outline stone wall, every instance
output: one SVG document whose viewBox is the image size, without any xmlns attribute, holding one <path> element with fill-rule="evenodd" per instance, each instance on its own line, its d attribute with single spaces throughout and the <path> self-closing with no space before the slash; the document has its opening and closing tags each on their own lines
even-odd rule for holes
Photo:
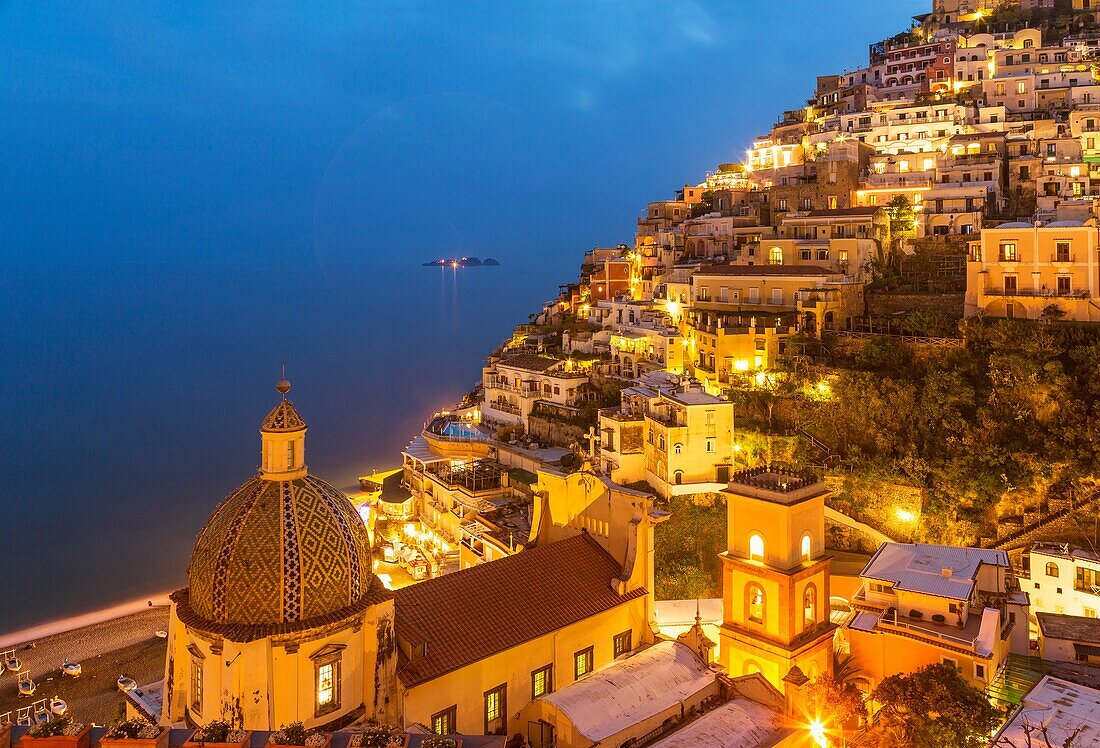
<svg viewBox="0 0 1100 748">
<path fill-rule="evenodd" d="M 899 312 L 930 311 L 944 311 L 953 317 L 962 319 L 965 294 L 959 293 L 946 294 L 888 293 L 869 291 L 866 294 L 867 315 L 874 317 L 886 316 Z"/>
</svg>

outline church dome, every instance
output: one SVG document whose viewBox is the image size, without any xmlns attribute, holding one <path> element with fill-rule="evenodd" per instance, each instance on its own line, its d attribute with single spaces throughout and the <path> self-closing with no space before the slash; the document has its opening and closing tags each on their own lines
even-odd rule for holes
<svg viewBox="0 0 1100 748">
<path fill-rule="evenodd" d="M 308 474 L 304 465 L 303 445 L 296 454 L 290 444 L 304 445 L 305 423 L 285 398 L 266 418 L 261 429 L 266 460 L 273 454 L 289 460 L 294 470 L 265 469 L 235 490 L 217 507 L 197 538 L 188 572 L 189 583 L 188 604 L 195 614 L 212 623 L 261 624 L 282 624 L 308 621 L 357 608 L 367 596 L 372 580 L 371 548 L 363 522 L 344 494 L 324 480 Z"/>
</svg>

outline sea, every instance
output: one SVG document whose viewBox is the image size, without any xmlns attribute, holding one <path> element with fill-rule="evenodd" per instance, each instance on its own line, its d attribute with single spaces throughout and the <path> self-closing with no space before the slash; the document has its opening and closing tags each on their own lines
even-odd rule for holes
<svg viewBox="0 0 1100 748">
<path fill-rule="evenodd" d="M 351 492 L 360 473 L 400 465 L 400 453 L 434 411 L 451 405 L 478 382 L 486 355 L 576 275 L 581 253 L 510 261 L 507 251 L 497 251 L 500 267 L 451 268 L 421 267 L 422 257 L 335 263 L 316 257 L 275 261 L 130 262 L 8 267 L 0 288 L 0 411 L 0 634 L 183 587 L 194 538 L 218 502 L 255 472 L 260 456 L 259 424 L 278 397 L 274 387 L 285 363 L 291 399 L 308 423 L 306 458 L 310 471 Z"/>
</svg>

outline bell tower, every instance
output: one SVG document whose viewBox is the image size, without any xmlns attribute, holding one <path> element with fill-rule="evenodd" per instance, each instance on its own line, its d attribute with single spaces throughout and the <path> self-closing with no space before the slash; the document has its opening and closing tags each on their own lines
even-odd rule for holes
<svg viewBox="0 0 1100 748">
<path fill-rule="evenodd" d="M 723 623 L 720 630 L 721 663 L 732 677 L 760 672 L 778 689 L 790 695 L 811 678 L 831 672 L 834 626 L 829 619 L 829 578 L 831 557 L 824 553 L 824 499 L 828 491 L 816 476 L 779 466 L 764 466 L 734 473 L 724 494 L 727 502 L 727 551 L 720 555 L 723 563 Z"/>
</svg>

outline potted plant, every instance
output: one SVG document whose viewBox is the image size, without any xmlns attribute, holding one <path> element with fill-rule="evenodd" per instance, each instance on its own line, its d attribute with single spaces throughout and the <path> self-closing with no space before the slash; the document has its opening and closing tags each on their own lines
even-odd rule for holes
<svg viewBox="0 0 1100 748">
<path fill-rule="evenodd" d="M 121 721 L 113 725 L 99 741 L 100 748 L 167 748 L 169 733 L 168 729 L 154 725 L 143 719 L 134 718 Z"/>
<path fill-rule="evenodd" d="M 372 720 L 352 734 L 348 744 L 348 748 L 404 748 L 408 743 L 409 735 L 392 726 L 376 722 Z"/>
<path fill-rule="evenodd" d="M 44 722 L 33 727 L 25 733 L 22 739 L 22 745 L 37 748 L 88 748 L 91 726 L 75 722 L 65 715 Z"/>
<path fill-rule="evenodd" d="M 308 729 L 299 721 L 281 727 L 270 734 L 269 743 L 274 745 L 291 746 L 299 746 L 311 748 L 330 748 L 332 741 L 332 735 L 315 729 Z"/>
<path fill-rule="evenodd" d="M 428 737 L 420 743 L 420 748 L 461 748 L 462 744 L 461 739 L 441 736 Z"/>
<path fill-rule="evenodd" d="M 188 748 L 247 748 L 252 731 L 234 728 L 229 722 L 219 719 L 211 722 L 195 731 L 184 745 Z"/>
</svg>

